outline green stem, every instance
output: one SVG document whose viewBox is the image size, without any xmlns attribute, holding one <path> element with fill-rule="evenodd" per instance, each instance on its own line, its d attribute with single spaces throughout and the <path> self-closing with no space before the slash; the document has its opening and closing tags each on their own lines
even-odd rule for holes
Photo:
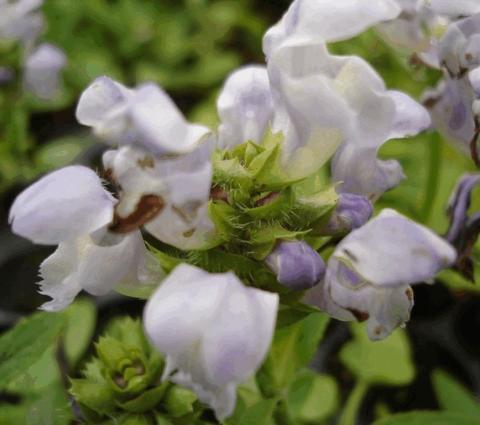
<svg viewBox="0 0 480 425">
<path fill-rule="evenodd" d="M 437 132 L 433 132 L 429 139 L 428 175 L 424 200 L 420 213 L 423 223 L 427 223 L 429 220 L 433 209 L 433 205 L 437 196 L 439 184 L 439 179 L 442 162 L 442 153 L 441 155 L 442 142 L 441 138 Z"/>
<path fill-rule="evenodd" d="M 355 385 L 353 389 L 349 395 L 340 418 L 338 425 L 355 425 L 357 417 L 358 412 L 362 402 L 369 388 L 369 384 L 362 380 L 358 380 Z"/>
</svg>

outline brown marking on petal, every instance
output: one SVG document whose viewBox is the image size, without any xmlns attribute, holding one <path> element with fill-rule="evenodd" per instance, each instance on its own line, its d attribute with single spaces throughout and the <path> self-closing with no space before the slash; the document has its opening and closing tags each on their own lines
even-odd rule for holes
<svg viewBox="0 0 480 425">
<path fill-rule="evenodd" d="M 156 195 L 151 194 L 142 196 L 137 204 L 134 212 L 126 217 L 121 217 L 115 212 L 113 221 L 109 228 L 112 232 L 121 233 L 127 233 L 137 229 L 158 215 L 163 209 L 165 205 L 163 199 Z"/>
<path fill-rule="evenodd" d="M 137 160 L 137 162 L 138 166 L 142 169 L 150 168 L 154 168 L 155 164 L 154 158 L 152 156 L 148 155 L 144 156 L 146 157 Z"/>
<path fill-rule="evenodd" d="M 280 196 L 280 192 L 272 192 L 270 193 L 264 197 L 259 199 L 255 202 L 255 206 L 258 207 L 263 206 L 269 204 L 273 202 Z"/>
<path fill-rule="evenodd" d="M 228 194 L 224 189 L 219 186 L 213 186 L 210 191 L 210 199 L 214 200 L 218 200 L 226 202 L 228 202 Z"/>
<path fill-rule="evenodd" d="M 437 103 L 441 100 L 441 96 L 433 96 L 424 100 L 423 105 L 424 106 L 428 109 L 431 109 L 435 107 Z"/>
<path fill-rule="evenodd" d="M 474 162 L 476 166 L 480 168 L 480 155 L 478 149 L 478 141 L 480 134 L 480 120 L 476 116 L 475 121 L 475 130 L 474 135 L 471 141 L 470 142 L 470 151 L 472 159 Z"/>
<path fill-rule="evenodd" d="M 413 302 L 414 297 L 413 290 L 411 288 L 407 288 L 405 292 L 405 296 L 406 295 L 408 300 L 411 302 Z"/>
<path fill-rule="evenodd" d="M 194 233 L 196 229 L 195 228 L 191 228 L 193 229 L 188 230 L 183 233 L 183 237 L 187 238 L 191 237 Z"/>
<path fill-rule="evenodd" d="M 376 327 L 373 332 L 374 334 L 374 335 L 378 336 L 384 331 L 384 327 L 380 325 Z"/>
<path fill-rule="evenodd" d="M 470 62 L 471 61 L 473 60 L 473 55 L 470 53 L 466 53 L 465 55 L 465 59 Z"/>
<path fill-rule="evenodd" d="M 352 261 L 354 262 L 358 262 L 358 258 L 349 250 L 345 248 L 344 247 L 343 251 L 348 258 Z"/>
<path fill-rule="evenodd" d="M 369 314 L 356 309 L 350 308 L 346 309 L 356 318 L 358 322 L 363 322 L 369 319 Z"/>
</svg>

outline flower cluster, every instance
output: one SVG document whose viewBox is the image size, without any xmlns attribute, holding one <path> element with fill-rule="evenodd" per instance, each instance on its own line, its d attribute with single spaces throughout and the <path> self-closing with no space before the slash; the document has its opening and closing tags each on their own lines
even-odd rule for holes
<svg viewBox="0 0 480 425">
<path fill-rule="evenodd" d="M 250 65 L 233 72 L 225 82 L 217 101 L 220 124 L 216 131 L 187 121 L 167 94 L 152 82 L 131 89 L 107 77 L 97 78 L 80 96 L 76 119 L 112 148 L 103 154 L 104 181 L 86 167 L 70 166 L 47 175 L 20 194 L 9 213 L 13 231 L 37 243 L 59 246 L 40 266 L 40 291 L 53 299 L 42 307 L 48 310 L 62 310 L 82 289 L 97 296 L 114 289 L 127 294 L 147 297 L 155 289 L 144 310 L 144 327 L 154 346 L 167 357 L 163 377 L 190 389 L 222 419 L 233 414 L 237 385 L 248 379 L 262 364 L 272 340 L 279 304 L 295 302 L 306 292 L 305 299 L 337 319 L 367 321 L 369 338 L 381 340 L 408 321 L 413 302 L 412 283 L 431 282 L 437 272 L 454 264 L 457 255 L 451 244 L 421 225 L 388 208 L 372 219 L 375 201 L 405 177 L 398 161 L 378 159 L 378 150 L 387 140 L 412 136 L 430 126 L 430 116 L 422 106 L 404 93 L 388 90 L 380 76 L 363 58 L 332 55 L 327 43 L 349 39 L 370 27 L 397 18 L 402 10 L 395 0 L 347 0 L 333 7 L 330 0 L 295 0 L 279 23 L 266 32 L 263 45 L 267 65 Z M 155 239 L 147 250 L 142 238 L 141 228 Z M 107 181 L 114 196 L 103 185 Z M 327 259 L 330 246 L 336 247 Z"/>
<path fill-rule="evenodd" d="M 430 67 L 441 70 L 444 76 L 436 88 L 428 91 L 424 94 L 424 103 L 431 112 L 434 126 L 444 135 L 465 151 L 470 151 L 474 162 L 480 166 L 480 155 L 478 151 L 477 141 L 480 129 L 480 3 L 474 0 L 454 1 L 428 1 L 421 0 L 407 1 L 397 0 L 402 12 L 399 18 L 379 25 L 378 29 L 392 44 L 408 49 L 422 62 Z"/>
<path fill-rule="evenodd" d="M 0 66 L 0 86 L 14 82 L 16 72 L 22 73 L 22 79 L 25 89 L 41 100 L 50 100 L 58 96 L 60 71 L 66 66 L 66 56 L 58 47 L 46 42 L 37 45 L 38 39 L 44 28 L 44 20 L 40 9 L 44 0 L 18 0 L 12 1 L 0 0 L 0 41 L 2 45 L 0 49 L 9 52 L 20 47 L 20 65 Z"/>
</svg>

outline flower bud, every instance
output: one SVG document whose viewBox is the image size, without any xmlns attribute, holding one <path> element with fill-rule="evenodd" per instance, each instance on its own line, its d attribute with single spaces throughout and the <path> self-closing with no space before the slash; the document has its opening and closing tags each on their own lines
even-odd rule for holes
<svg viewBox="0 0 480 425">
<path fill-rule="evenodd" d="M 329 220 L 324 229 L 322 229 L 322 233 L 326 235 L 331 235 L 344 234 L 360 227 L 368 221 L 372 215 L 373 209 L 371 202 L 365 197 L 360 195 L 349 193 L 341 193 L 339 199 L 339 201 Z"/>
<path fill-rule="evenodd" d="M 322 279 L 325 273 L 325 264 L 321 256 L 304 241 L 281 241 L 265 260 L 266 264 L 276 275 L 279 283 L 293 290 L 305 290 L 313 287 Z"/>
</svg>

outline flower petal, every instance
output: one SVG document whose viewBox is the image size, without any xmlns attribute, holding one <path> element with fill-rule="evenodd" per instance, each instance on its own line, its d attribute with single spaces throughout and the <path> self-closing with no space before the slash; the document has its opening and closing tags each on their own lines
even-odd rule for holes
<svg viewBox="0 0 480 425">
<path fill-rule="evenodd" d="M 223 149 L 228 149 L 246 141 L 261 142 L 265 132 L 273 117 L 273 102 L 266 67 L 253 65 L 240 68 L 234 72 L 227 78 L 217 101 L 217 108 L 221 121 L 219 129 L 219 146 Z"/>
<path fill-rule="evenodd" d="M 337 247 L 331 258 L 343 262 L 364 280 L 377 287 L 385 287 L 398 286 L 430 280 L 442 269 L 451 266 L 455 261 L 456 253 L 451 245 L 427 228 L 410 220 L 393 210 L 386 209 L 378 216 L 360 228 L 350 233 Z"/>
<path fill-rule="evenodd" d="M 11 208 L 9 218 L 14 233 L 29 239 L 38 244 L 56 244 L 88 234 L 108 224 L 113 219 L 113 206 L 115 202 L 112 196 L 104 189 L 98 176 L 91 170 L 82 166 L 68 166 L 45 176 L 22 192 L 16 199 Z"/>
</svg>

